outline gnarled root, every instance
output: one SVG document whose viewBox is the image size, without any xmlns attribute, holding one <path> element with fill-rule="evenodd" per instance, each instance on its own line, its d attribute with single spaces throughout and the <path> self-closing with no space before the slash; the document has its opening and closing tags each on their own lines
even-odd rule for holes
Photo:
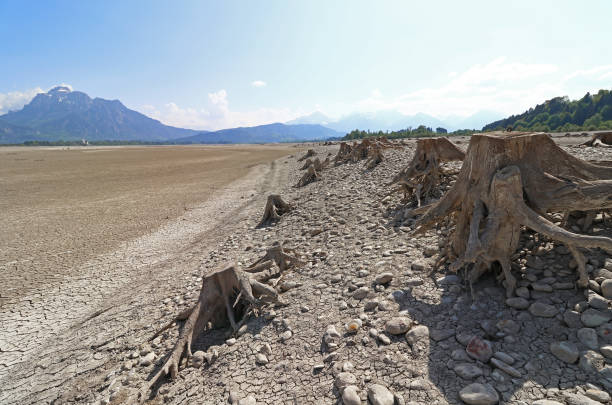
<svg viewBox="0 0 612 405">
<path fill-rule="evenodd" d="M 460 174 L 452 189 L 447 193 L 418 220 L 415 233 L 423 232 L 445 217 L 453 215 L 455 227 L 446 255 L 451 264 L 449 269 L 456 271 L 464 267 L 468 269 L 468 279 L 473 282 L 495 262 L 501 266 L 508 294 L 512 294 L 517 282 L 511 272 L 511 257 L 518 248 L 521 230 L 525 226 L 554 240 L 566 244 L 578 264 L 578 286 L 585 286 L 588 282 L 584 257 L 578 248 L 601 248 L 612 252 L 612 238 L 576 234 L 557 226 L 546 218 L 546 212 L 550 210 L 565 212 L 575 210 L 609 209 L 612 204 L 612 181 L 603 179 L 612 178 L 612 171 L 608 168 L 594 166 L 573 157 L 554 144 L 549 135 L 537 133 L 516 133 L 508 134 L 492 133 L 473 136 Z"/>
<path fill-rule="evenodd" d="M 302 187 L 307 185 L 315 181 L 317 181 L 321 179 L 319 173 L 315 170 L 313 166 L 310 166 L 307 171 L 298 182 L 296 186 L 297 187 Z"/>
<path fill-rule="evenodd" d="M 298 160 L 298 161 L 302 161 L 306 159 L 315 155 L 316 155 L 316 153 L 313 149 L 309 149 L 306 154 L 299 159 Z"/>
<path fill-rule="evenodd" d="M 164 376 L 169 374 L 172 379 L 177 377 L 180 361 L 183 356 L 192 357 L 191 348 L 192 341 L 205 330 L 209 321 L 214 328 L 229 322 L 234 332 L 239 327 L 235 317 L 242 317 L 248 307 L 260 307 L 263 301 L 278 302 L 278 294 L 271 288 L 254 279 L 250 278 L 248 274 L 240 270 L 234 264 L 230 266 L 214 271 L 203 279 L 198 301 L 194 306 L 178 315 L 173 321 L 186 320 L 180 333 L 175 346 L 159 371 L 141 391 L 141 398 L 144 398 L 154 385 Z M 154 337 L 170 327 L 172 322 L 157 332 Z"/>
<path fill-rule="evenodd" d="M 281 216 L 289 212 L 293 209 L 292 205 L 287 203 L 282 199 L 280 195 L 272 194 L 267 197 L 267 202 L 265 207 L 263 216 L 260 222 L 256 227 L 261 227 L 269 225 L 274 222 L 279 221 Z"/>
<path fill-rule="evenodd" d="M 442 176 L 446 174 L 441 167 L 441 163 L 453 161 L 462 161 L 466 154 L 446 138 L 425 138 L 417 140 L 417 147 L 413 158 L 409 165 L 397 174 L 388 185 L 400 185 L 393 192 L 402 191 L 404 195 L 403 201 L 407 202 L 410 195 L 414 194 L 417 201 L 417 206 L 420 207 L 422 199 L 427 198 L 435 187 L 439 184 Z"/>
</svg>

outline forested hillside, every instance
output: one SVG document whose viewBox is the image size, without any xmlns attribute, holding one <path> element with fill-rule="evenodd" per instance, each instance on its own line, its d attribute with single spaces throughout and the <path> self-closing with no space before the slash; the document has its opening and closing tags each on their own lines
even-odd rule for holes
<svg viewBox="0 0 612 405">
<path fill-rule="evenodd" d="M 494 122 L 483 127 L 483 131 L 488 131 L 510 127 L 516 130 L 551 131 L 556 132 L 562 132 L 586 130 L 612 129 L 612 92 L 608 90 L 600 90 L 595 96 L 588 93 L 579 100 L 571 100 L 567 97 L 556 97 L 536 106 L 519 115 L 513 115 L 507 118 Z"/>
</svg>

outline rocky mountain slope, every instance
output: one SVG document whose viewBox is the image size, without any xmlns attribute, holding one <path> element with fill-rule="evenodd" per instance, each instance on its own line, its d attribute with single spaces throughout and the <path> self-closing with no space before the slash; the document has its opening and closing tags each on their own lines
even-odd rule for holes
<svg viewBox="0 0 612 405">
<path fill-rule="evenodd" d="M 299 252 L 306 265 L 286 273 L 278 285 L 285 305 L 267 308 L 250 318 L 235 337 L 222 328 L 200 335 L 192 346 L 194 357 L 184 364 L 176 381 L 163 381 L 151 403 L 188 404 L 418 404 L 609 404 L 612 385 L 612 259 L 597 249 L 588 252 L 589 289 L 575 289 L 576 273 L 568 249 L 529 232 L 523 233 L 514 271 L 520 278 L 517 296 L 508 300 L 492 274 L 470 287 L 455 274 L 432 267 L 449 230 L 443 227 L 415 238 L 410 220 L 399 226 L 391 218 L 399 205 L 399 196 L 387 197 L 389 179 L 410 161 L 415 147 L 412 143 L 402 150 L 385 150 L 385 160 L 372 170 L 364 170 L 362 162 L 323 169 L 321 180 L 300 188 L 293 187 L 301 176 L 301 153 L 274 162 L 274 176 L 243 205 L 232 199 L 232 209 L 216 208 L 220 222 L 213 229 L 161 261 L 143 254 L 138 272 L 116 265 L 101 281 L 116 287 L 93 295 L 96 306 L 73 317 L 68 329 L 57 329 L 41 351 L 29 349 L 21 361 L 3 361 L 1 403 L 135 403 L 139 390 L 161 365 L 175 343 L 179 330 L 172 328 L 150 342 L 154 332 L 196 301 L 203 276 L 229 261 L 244 265 L 254 262 L 276 241 Z M 268 192 L 278 193 L 297 207 L 272 227 L 257 228 Z M 584 159 L 611 160 L 608 149 L 566 147 L 568 151 Z M 609 229 L 598 215 L 589 233 L 609 235 Z M 335 146 L 315 146 L 316 157 L 325 158 L 339 149 Z M 194 211 L 179 223 L 198 228 Z M 83 300 L 78 290 L 67 292 L 66 302 Z"/>
</svg>

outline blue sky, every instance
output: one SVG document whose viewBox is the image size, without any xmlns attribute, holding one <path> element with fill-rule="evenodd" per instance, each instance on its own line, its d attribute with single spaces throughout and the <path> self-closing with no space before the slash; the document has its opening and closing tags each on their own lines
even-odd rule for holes
<svg viewBox="0 0 612 405">
<path fill-rule="evenodd" d="M 173 125 L 209 129 L 284 121 L 319 110 L 334 117 L 353 112 L 394 109 L 410 115 L 421 112 L 437 116 L 468 115 L 481 110 L 493 110 L 505 114 L 516 113 L 559 94 L 579 97 L 588 91 L 612 87 L 612 2 L 607 0 L 577 1 L 360 1 L 133 1 L 25 1 L 1 0 L 0 5 L 0 113 L 23 106 L 37 93 L 63 82 L 92 96 L 120 100 L 129 107 Z"/>
</svg>

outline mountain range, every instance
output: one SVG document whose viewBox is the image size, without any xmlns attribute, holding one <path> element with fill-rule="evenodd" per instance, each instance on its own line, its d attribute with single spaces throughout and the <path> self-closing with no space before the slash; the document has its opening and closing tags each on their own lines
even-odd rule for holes
<svg viewBox="0 0 612 405">
<path fill-rule="evenodd" d="M 376 131 L 395 131 L 411 127 L 416 129 L 420 124 L 434 129 L 440 127 L 452 131 L 459 129 L 479 129 L 490 122 L 503 118 L 502 114 L 491 111 L 484 110 L 467 117 L 450 116 L 443 119 L 437 118 L 427 114 L 421 113 L 413 115 L 406 115 L 394 110 L 379 110 L 381 111 L 362 113 L 354 113 L 347 115 L 335 120 L 318 111 L 313 112 L 313 113 L 287 122 L 287 124 L 319 124 L 335 130 L 346 133 L 356 129 L 367 131 L 367 130 Z"/>
</svg>

